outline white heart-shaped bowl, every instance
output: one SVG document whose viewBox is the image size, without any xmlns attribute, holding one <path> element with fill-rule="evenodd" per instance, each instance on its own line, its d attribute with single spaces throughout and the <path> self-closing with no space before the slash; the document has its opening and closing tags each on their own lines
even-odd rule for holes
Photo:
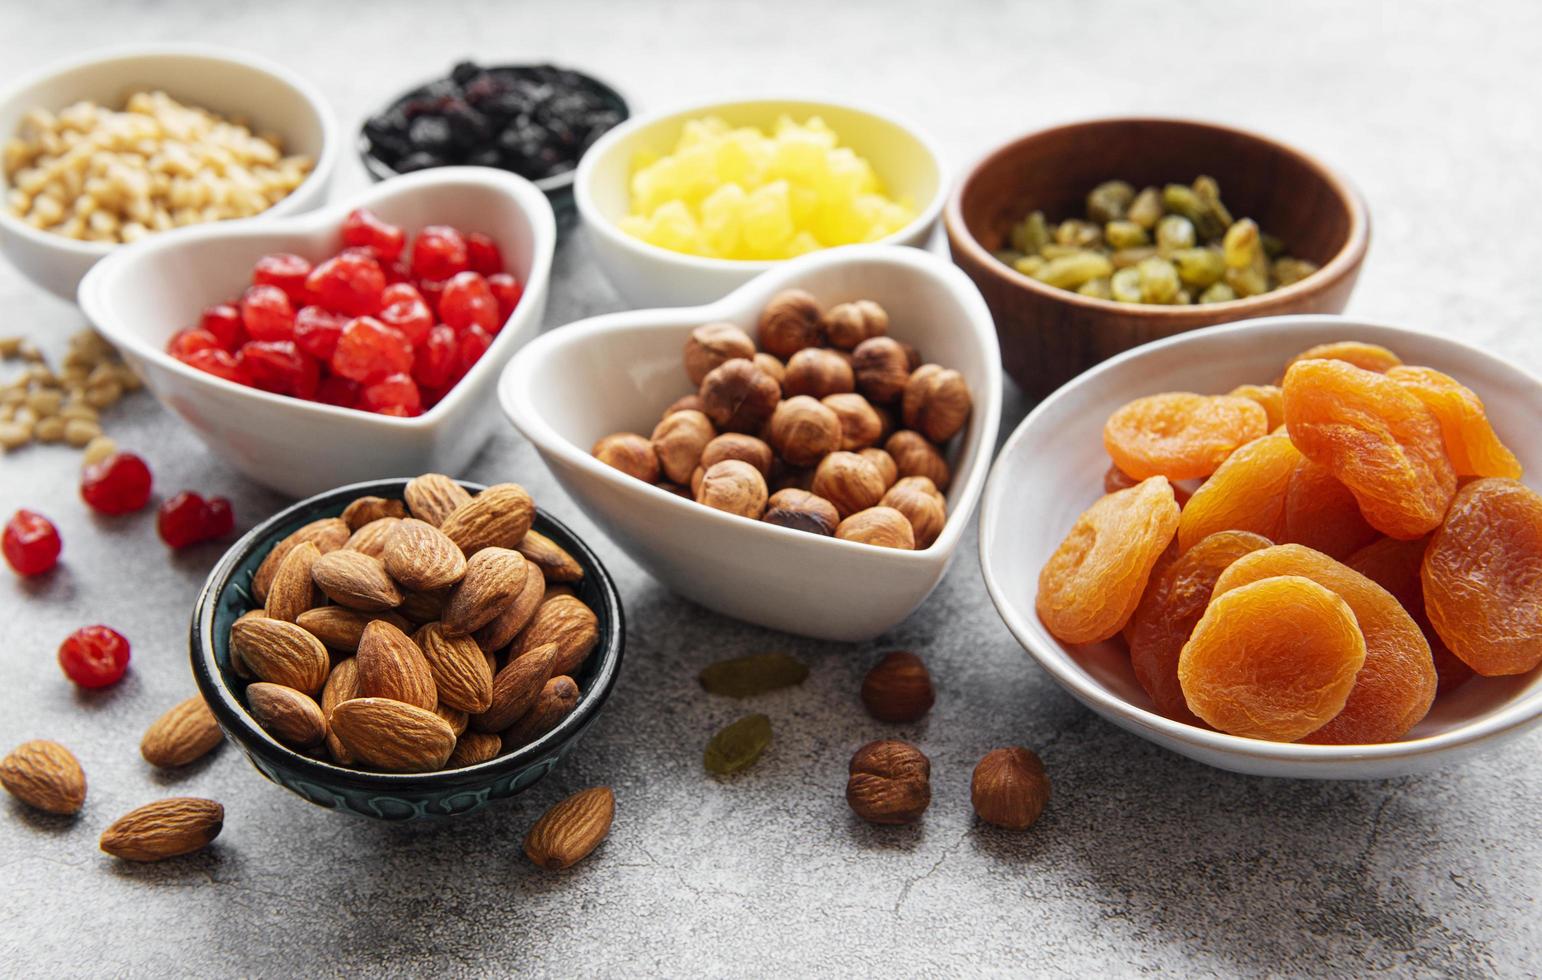
<svg viewBox="0 0 1542 980">
<path fill-rule="evenodd" d="M 245 119 L 254 132 L 272 132 L 281 136 L 286 153 L 309 155 L 315 162 L 313 170 L 293 192 L 256 217 L 263 220 L 307 211 L 322 205 L 341 151 L 336 124 L 329 106 L 311 84 L 273 62 L 234 51 L 205 45 L 157 45 L 105 51 L 46 67 L 14 84 L 0 98 L 0 141 L 12 137 L 25 113 L 39 107 L 55 112 L 85 98 L 115 108 L 130 91 L 146 88 L 162 90 L 184 103 Z M 11 213 L 9 207 L 0 207 L 0 248 L 15 267 L 36 284 L 65 299 L 73 300 L 82 277 L 97 261 L 123 246 L 109 243 L 78 241 L 33 227 Z M 0 172 L 0 199 L 9 191 L 7 178 Z"/>
<path fill-rule="evenodd" d="M 1061 643 L 1046 630 L 1034 611 L 1040 570 L 1081 512 L 1100 496 L 1108 462 L 1100 434 L 1112 411 L 1135 397 L 1166 391 L 1225 392 L 1242 383 L 1266 383 L 1278 376 L 1287 359 L 1316 344 L 1349 339 L 1385 345 L 1410 363 L 1430 366 L 1454 376 L 1481 395 L 1497 431 L 1531 470 L 1526 482 L 1535 487 L 1542 468 L 1542 431 L 1536 424 L 1542 405 L 1542 381 L 1498 357 L 1448 338 L 1346 317 L 1311 315 L 1259 319 L 1205 329 L 1135 348 L 1078 377 L 1040 404 L 1008 439 L 993 468 L 981 508 L 980 555 L 987 588 L 1006 625 L 1031 656 L 1070 694 L 1112 723 L 1175 752 L 1219 768 L 1255 775 L 1332 779 L 1386 778 L 1445 766 L 1522 733 L 1542 720 L 1542 670 L 1506 678 L 1474 678 L 1442 697 L 1404 741 L 1373 745 L 1313 745 L 1253 740 L 1191 726 L 1160 716 L 1135 678 L 1123 645 L 1116 641 L 1077 647 Z"/>
<path fill-rule="evenodd" d="M 676 592 L 725 615 L 795 634 L 840 641 L 870 640 L 902 621 L 926 598 L 945 572 L 978 499 L 995 442 L 1002 397 L 999 351 L 990 315 L 977 289 L 957 268 L 919 249 L 853 245 L 791 260 L 708 306 L 627 312 L 595 317 L 546 333 L 522 350 L 507 367 L 498 390 L 505 413 L 534 446 L 567 492 L 636 562 Z M 589 449 L 598 438 L 617 431 L 651 432 L 664 407 L 691 389 L 681 359 L 689 331 L 704 323 L 727 320 L 753 333 L 760 312 L 775 293 L 792 287 L 806 289 L 827 305 L 864 298 L 878 301 L 891 316 L 890 335 L 915 345 L 927 360 L 960 370 L 973 392 L 974 412 L 954 451 L 947 524 L 934 545 L 922 551 L 901 551 L 814 535 L 719 512 L 628 476 L 592 457 Z"/>
<path fill-rule="evenodd" d="M 337 485 L 424 472 L 459 473 L 485 441 L 498 417 L 490 402 L 499 370 L 539 329 L 546 303 L 556 233 L 553 213 L 545 195 L 524 179 L 495 169 L 442 168 L 392 179 L 324 209 L 295 218 L 221 223 L 165 233 L 116 251 L 93 268 L 80 285 L 79 299 L 86 316 L 140 374 L 161 403 L 186 422 L 215 453 L 255 481 L 291 496 L 308 496 Z M 508 269 L 525 285 L 522 299 L 483 357 L 437 405 L 415 418 L 395 418 L 288 397 L 233 383 L 187 366 L 165 352 L 166 343 L 175 332 L 197 323 L 202 308 L 241 295 L 260 256 L 289 251 L 316 262 L 341 248 L 340 227 L 347 213 L 364 206 L 413 235 L 427 224 L 446 224 L 491 235 L 500 246 Z"/>
<path fill-rule="evenodd" d="M 842 144 L 868 160 L 892 197 L 911 201 L 917 216 L 906 226 L 876 244 L 925 245 L 938 219 L 949 188 L 940 158 L 932 143 L 913 125 L 891 115 L 851 104 L 802 99 L 761 98 L 703 103 L 679 109 L 638 116 L 609 131 L 581 158 L 574 183 L 575 203 L 588 231 L 594 257 L 616 290 L 633 307 L 674 307 L 708 303 L 785 261 L 728 260 L 684 254 L 647 243 L 622 231 L 616 223 L 629 212 L 634 159 L 639 153 L 661 155 L 673 150 L 686 123 L 710 115 L 736 126 L 754 126 L 768 131 L 781 115 L 801 122 L 817 114 L 837 133 Z"/>
</svg>

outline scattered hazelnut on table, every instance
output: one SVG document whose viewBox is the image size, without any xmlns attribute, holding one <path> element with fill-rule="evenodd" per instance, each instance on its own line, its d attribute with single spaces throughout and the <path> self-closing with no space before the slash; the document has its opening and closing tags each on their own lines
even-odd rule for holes
<svg viewBox="0 0 1542 980">
<path fill-rule="evenodd" d="M 883 435 L 884 422 L 876 409 L 862 395 L 848 391 L 827 395 L 820 401 L 837 414 L 841 427 L 841 449 L 853 451 L 875 445 Z"/>
<path fill-rule="evenodd" d="M 842 451 L 830 453 L 821 460 L 816 469 L 811 491 L 834 505 L 842 519 L 877 505 L 884 495 L 886 489 L 883 476 L 872 462 L 855 453 Z"/>
<path fill-rule="evenodd" d="M 893 403 L 902 396 L 911 373 L 909 357 L 904 347 L 892 338 L 881 336 L 862 341 L 853 351 L 853 366 L 857 390 L 875 404 Z"/>
<path fill-rule="evenodd" d="M 768 493 L 765 481 L 759 471 L 749 464 L 739 460 L 726 460 L 715 464 L 704 472 L 696 494 L 697 502 L 716 509 L 757 520 L 761 518 L 766 506 Z"/>
<path fill-rule="evenodd" d="M 818 345 L 823 335 L 823 310 L 815 298 L 804 290 L 790 289 L 782 292 L 773 297 L 763 311 L 758 324 L 758 333 L 761 347 L 771 355 L 784 359 L 789 358 L 801 349 Z"/>
<path fill-rule="evenodd" d="M 940 452 L 922 434 L 907 429 L 894 433 L 886 443 L 883 449 L 894 459 L 899 477 L 925 476 L 937 487 L 945 491 L 951 480 L 951 473 L 947 463 Z"/>
<path fill-rule="evenodd" d="M 865 340 L 886 334 L 888 327 L 888 315 L 879 304 L 870 300 L 859 300 L 855 302 L 838 304 L 830 309 L 825 316 L 825 332 L 831 344 L 839 349 L 852 350 Z"/>
<path fill-rule="evenodd" d="M 771 418 L 769 433 L 771 443 L 786 462 L 795 466 L 810 466 L 819 462 L 823 457 L 839 448 L 841 437 L 840 421 L 835 412 L 811 396 L 799 395 L 778 404 Z"/>
<path fill-rule="evenodd" d="M 703 411 L 719 429 L 730 431 L 755 433 L 769 420 L 781 401 L 781 388 L 777 380 L 750 360 L 740 358 L 728 361 L 714 369 L 704 378 L 699 393 Z"/>
<path fill-rule="evenodd" d="M 840 518 L 835 506 L 829 501 L 808 491 L 794 488 L 778 490 L 769 500 L 763 520 L 769 523 L 811 533 L 827 536 L 833 535 Z"/>
<path fill-rule="evenodd" d="M 710 420 L 701 411 L 683 410 L 669 415 L 659 422 L 653 430 L 651 443 L 663 473 L 671 482 L 686 483 L 696 468 L 708 443 L 714 438 L 716 432 Z"/>
<path fill-rule="evenodd" d="M 593 447 L 592 454 L 601 461 L 635 478 L 651 483 L 656 482 L 660 475 L 659 462 L 651 441 L 642 436 L 631 433 L 618 433 L 601 438 Z"/>
<path fill-rule="evenodd" d="M 836 531 L 836 537 L 861 543 L 904 550 L 915 550 L 915 541 L 913 529 L 903 514 L 894 508 L 875 506 L 856 513 L 842 520 Z"/>
<path fill-rule="evenodd" d="M 846 794 L 848 804 L 855 814 L 869 823 L 891 825 L 914 823 L 921 818 L 931 801 L 929 759 L 914 746 L 899 740 L 878 740 L 862 746 L 851 759 Z"/>
<path fill-rule="evenodd" d="M 977 815 L 985 822 L 1008 829 L 1021 830 L 1030 827 L 1040 816 L 1051 795 L 1051 785 L 1040 758 L 1029 749 L 1018 747 L 994 749 L 983 757 L 974 770 L 971 785 L 972 802 Z"/>
<path fill-rule="evenodd" d="M 732 323 L 713 323 L 700 326 L 693 330 L 687 340 L 684 351 L 684 363 L 692 384 L 699 386 L 708 373 L 726 361 L 737 358 L 752 359 L 756 354 L 754 343 L 747 333 Z"/>
<path fill-rule="evenodd" d="M 854 391 L 855 381 L 852 365 L 838 352 L 826 348 L 807 347 L 792 355 L 787 363 L 782 383 L 784 396 L 808 395 L 817 398 Z"/>
<path fill-rule="evenodd" d="M 882 721 L 905 723 L 917 721 L 929 711 L 935 700 L 935 691 L 928 671 L 920 656 L 908 651 L 894 651 L 886 655 L 870 669 L 863 681 L 860 694 L 862 702 L 870 715 Z"/>
<path fill-rule="evenodd" d="M 972 399 L 968 386 L 959 372 L 933 364 L 925 364 L 912 373 L 902 396 L 903 421 L 907 428 L 918 431 L 935 443 L 944 443 L 964 427 L 972 408 Z"/>
</svg>

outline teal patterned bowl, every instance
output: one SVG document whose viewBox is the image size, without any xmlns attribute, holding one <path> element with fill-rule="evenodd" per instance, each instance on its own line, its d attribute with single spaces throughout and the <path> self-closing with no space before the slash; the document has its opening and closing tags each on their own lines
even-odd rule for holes
<svg viewBox="0 0 1542 980">
<path fill-rule="evenodd" d="M 252 575 L 274 544 L 307 522 L 340 514 L 348 503 L 365 494 L 401 500 L 406 478 L 348 485 L 301 501 L 260 524 L 233 545 L 214 568 L 197 601 L 191 625 L 190 654 L 196 683 L 228 738 L 239 746 L 260 773 L 305 799 L 326 808 L 389 821 L 451 816 L 476 811 L 491 801 L 516 795 L 535 783 L 562 759 L 598 716 L 618 676 L 624 641 L 624 624 L 619 592 L 597 556 L 563 524 L 539 512 L 532 527 L 566 549 L 584 569 L 584 578 L 575 586 L 579 597 L 597 613 L 599 640 L 593 652 L 574 678 L 582 692 L 577 706 L 557 727 L 532 744 L 489 761 L 461 769 L 422 774 L 382 773 L 345 768 L 292 750 L 268 735 L 246 711 L 241 695 L 247 682 L 231 670 L 228 646 L 229 627 L 242 614 L 256 605 L 249 592 Z M 474 494 L 484 487 L 462 482 Z"/>
</svg>

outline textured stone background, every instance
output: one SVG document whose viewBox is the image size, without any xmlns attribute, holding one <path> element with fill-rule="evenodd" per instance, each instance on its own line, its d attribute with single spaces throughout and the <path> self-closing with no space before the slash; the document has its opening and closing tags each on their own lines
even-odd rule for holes
<svg viewBox="0 0 1542 980">
<path fill-rule="evenodd" d="M 1379 783 L 1305 783 L 1238 777 L 1177 758 L 1096 720 L 1029 664 L 986 600 L 971 533 L 947 579 L 923 609 L 882 642 L 859 648 L 805 642 L 725 621 L 669 595 L 604 541 L 591 537 L 623 587 L 631 629 L 626 669 L 608 709 L 574 759 L 520 801 L 446 824 L 392 828 L 330 814 L 264 782 L 230 746 L 183 774 L 150 772 L 135 751 L 143 726 L 191 688 L 184 647 L 187 612 L 218 548 L 168 558 L 147 515 L 99 522 L 76 501 L 74 452 L 40 447 L 0 460 L 0 511 L 40 505 L 66 536 L 66 566 L 36 585 L 0 573 L 0 744 L 46 735 L 72 745 L 91 776 L 90 801 L 78 820 L 45 819 L 0 802 L 0 971 L 9 974 L 683 974 L 735 976 L 816 971 L 907 976 L 963 973 L 1534 974 L 1542 965 L 1538 734 L 1522 738 L 1451 772 Z M 1009 135 L 1056 120 L 1127 111 L 1202 115 L 1258 127 L 1319 152 L 1359 182 L 1376 217 L 1373 247 L 1352 309 L 1358 314 L 1460 334 L 1541 371 L 1542 245 L 1534 218 L 1542 134 L 1542 10 L 1532 3 L 950 3 L 502 3 L 98 2 L 0 0 L 0 75 L 8 77 L 99 44 L 191 38 L 256 50 L 315 79 L 350 132 L 378 100 L 470 53 L 488 59 L 550 58 L 594 68 L 647 106 L 762 90 L 832 94 L 892 106 L 926 126 L 957 166 Z M 808 659 L 808 683 L 755 704 L 774 718 L 778 739 L 755 770 L 723 782 L 702 774 L 701 743 L 744 706 L 702 695 L 693 678 L 705 661 L 775 647 Z M 865 739 L 891 733 L 917 740 L 933 758 L 935 803 L 919 828 L 875 831 L 853 820 L 840 797 L 848 753 Z M 159 795 L 216 797 L 229 808 L 225 832 L 210 851 L 159 867 L 120 866 L 95 850 L 96 836 L 113 816 Z M 244 528 L 283 503 L 228 471 L 146 396 L 113 413 L 112 434 L 149 457 L 163 493 L 190 486 L 233 497 Z M 985 749 L 1012 742 L 1037 747 L 1054 778 L 1055 800 L 1035 830 L 1019 837 L 976 827 L 967 802 L 968 772 Z M 566 875 L 534 873 L 518 845 L 532 818 L 561 795 L 598 782 L 616 787 L 616 829 L 601 851 Z M 856 704 L 855 689 L 874 652 L 897 646 L 923 651 L 941 686 L 930 720 L 909 731 L 871 723 Z M 52 653 L 67 631 L 96 620 L 114 624 L 135 642 L 134 669 L 115 690 L 83 697 L 60 677 Z M 23 333 L 57 350 L 81 316 L 0 266 L 0 333 Z M 560 518 L 593 534 L 521 439 L 502 433 L 465 475 L 523 482 Z M 591 266 L 581 232 L 562 243 L 549 325 L 619 307 Z M 345 159 L 337 190 L 363 185 L 357 163 Z M 1028 407 L 1015 398 L 1002 424 L 1007 433 Z"/>
</svg>

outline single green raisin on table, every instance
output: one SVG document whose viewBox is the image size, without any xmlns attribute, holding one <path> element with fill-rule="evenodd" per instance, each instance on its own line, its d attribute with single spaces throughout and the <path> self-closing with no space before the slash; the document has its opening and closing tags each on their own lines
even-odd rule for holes
<svg viewBox="0 0 1542 980">
<path fill-rule="evenodd" d="M 1219 185 L 1213 177 L 1201 175 L 1189 185 L 1174 183 L 1137 190 L 1126 181 L 1112 180 L 1096 185 L 1085 198 L 1085 216 L 1054 222 L 1036 209 L 1010 228 L 995 257 L 1018 272 L 1050 286 L 1118 303 L 1165 305 L 1209 304 L 1257 295 L 1293 284 L 1318 271 L 1315 263 L 1286 254 L 1280 239 L 1262 232 L 1252 219 L 1237 219 L 1222 201 Z"/>
<path fill-rule="evenodd" d="M 802 683 L 808 676 L 808 666 L 786 653 L 774 652 L 744 656 L 716 662 L 703 669 L 699 675 L 700 684 L 710 693 L 739 698 L 750 697 Z"/>
<path fill-rule="evenodd" d="M 751 714 L 741 718 L 722 729 L 708 742 L 704 754 L 704 766 L 709 772 L 719 775 L 726 775 L 740 772 L 753 764 L 773 740 L 770 719 L 765 714 Z"/>
</svg>

